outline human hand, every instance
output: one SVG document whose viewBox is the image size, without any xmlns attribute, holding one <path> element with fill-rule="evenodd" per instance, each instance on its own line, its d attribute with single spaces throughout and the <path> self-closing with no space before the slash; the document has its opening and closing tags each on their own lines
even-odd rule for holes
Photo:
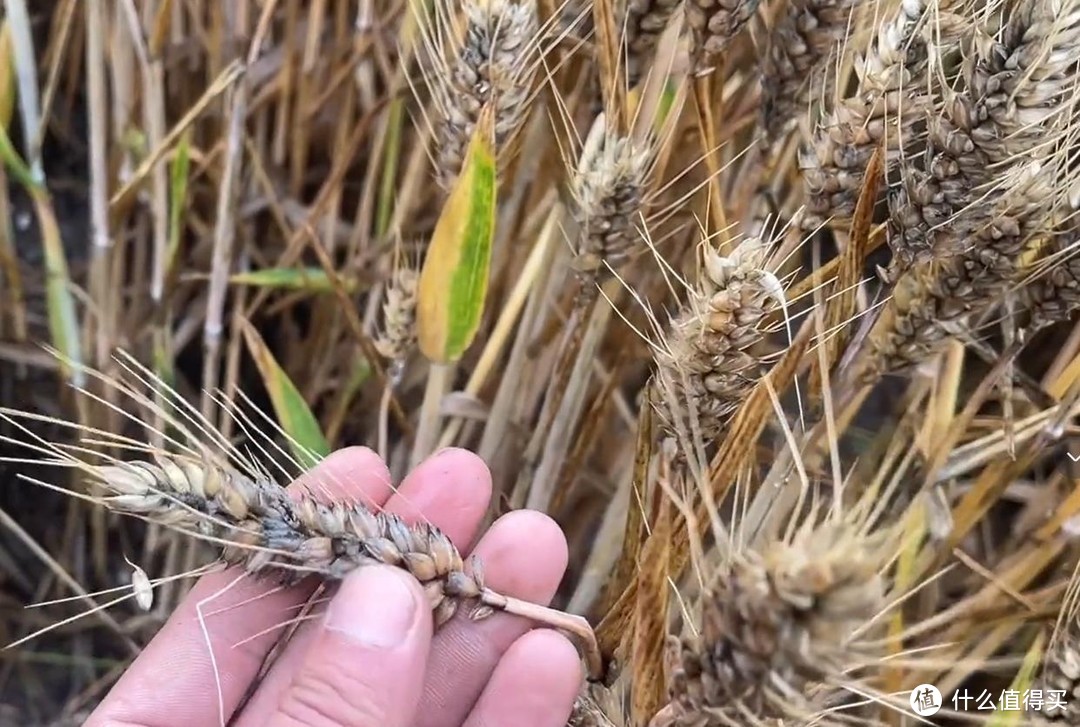
<svg viewBox="0 0 1080 727">
<path fill-rule="evenodd" d="M 349 574 L 331 600 L 317 605 L 314 617 L 302 623 L 239 714 L 234 715 L 272 646 L 314 590 L 310 583 L 282 589 L 247 577 L 238 580 L 235 569 L 203 577 L 95 711 L 86 727 L 127 726 L 182 727 L 220 724 L 218 682 L 226 720 L 238 727 L 495 727 L 564 727 L 583 676 L 576 649 L 565 636 L 501 612 L 476 623 L 460 614 L 434 634 L 431 611 L 416 580 L 389 566 L 368 566 Z M 357 501 L 391 511 L 411 522 L 426 517 L 452 540 L 464 556 L 476 552 L 484 564 L 486 583 L 499 593 L 546 605 L 553 596 L 567 566 L 567 545 L 561 530 L 549 517 L 534 511 L 514 511 L 497 520 L 477 541 L 478 531 L 491 495 L 491 477 L 485 463 L 462 449 L 445 449 L 423 462 L 395 491 L 383 460 L 367 448 L 347 448 L 333 453 L 289 488 L 293 491 L 305 483 L 314 497 Z"/>
</svg>

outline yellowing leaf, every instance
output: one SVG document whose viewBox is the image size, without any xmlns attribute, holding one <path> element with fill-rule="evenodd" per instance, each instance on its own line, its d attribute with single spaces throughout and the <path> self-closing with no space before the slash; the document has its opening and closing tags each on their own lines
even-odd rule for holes
<svg viewBox="0 0 1080 727">
<path fill-rule="evenodd" d="M 282 428 L 289 437 L 289 445 L 298 461 L 305 468 L 313 466 L 319 459 L 329 454 L 330 448 L 320 426 L 303 397 L 273 356 L 260 335 L 250 323 L 245 323 L 243 331 L 248 348 L 257 365 L 272 402 L 278 420 Z"/>
<path fill-rule="evenodd" d="M 17 87 L 10 26 L 6 18 L 0 25 L 0 124 L 6 129 L 10 126 L 15 104 Z"/>
<path fill-rule="evenodd" d="M 478 328 L 484 307 L 488 283 L 492 241 L 494 234 L 496 198 L 496 162 L 493 150 L 493 118 L 490 105 L 484 109 L 470 143 L 462 169 L 446 202 L 435 228 L 419 280 L 417 311 L 418 342 L 421 350 L 432 362 L 447 363 L 458 360 L 472 342 Z"/>
</svg>

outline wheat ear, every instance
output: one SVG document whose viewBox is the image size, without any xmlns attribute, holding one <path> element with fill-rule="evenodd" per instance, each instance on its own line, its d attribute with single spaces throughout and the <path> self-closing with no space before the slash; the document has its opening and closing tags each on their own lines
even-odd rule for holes
<svg viewBox="0 0 1080 727">
<path fill-rule="evenodd" d="M 832 93 L 832 78 L 828 61 L 835 58 L 851 28 L 851 14 L 858 4 L 852 0 L 796 0 L 789 3 L 770 34 L 763 67 L 763 123 L 767 134 L 775 138 L 803 115 L 812 98 L 828 98 Z"/>
<path fill-rule="evenodd" d="M 1029 315 L 1027 326 L 1031 333 L 1067 319 L 1080 308 L 1080 259 L 1076 255 L 1076 246 L 1080 239 L 1080 231 L 1073 222 L 1066 230 L 1059 230 L 1051 237 L 1040 261 L 1034 265 L 1038 272 L 1021 288 L 1020 298 Z"/>
<path fill-rule="evenodd" d="M 437 625 L 445 623 L 464 604 L 469 604 L 469 617 L 478 621 L 499 610 L 566 630 L 582 643 L 590 676 L 600 678 L 603 666 L 592 630 L 585 619 L 499 594 L 484 586 L 482 563 L 471 557 L 467 565 L 452 542 L 431 523 L 408 524 L 391 513 L 372 510 L 359 503 L 324 504 L 308 494 L 293 498 L 266 470 L 244 456 L 168 386 L 128 356 L 116 360 L 138 383 L 151 387 L 175 408 L 176 414 L 158 410 L 182 439 L 161 433 L 179 452 L 162 451 L 133 439 L 30 413 L 0 408 L 0 421 L 6 421 L 25 434 L 25 440 L 1 439 L 53 458 L 42 462 L 79 471 L 106 493 L 98 497 L 86 497 L 118 513 L 134 516 L 220 547 L 223 562 L 241 567 L 252 576 L 290 584 L 310 575 L 333 581 L 364 565 L 380 563 L 405 569 L 424 586 Z M 125 462 L 83 446 L 51 443 L 33 434 L 21 421 L 45 420 L 94 437 L 88 443 L 103 443 L 145 455 Z M 153 401 L 127 383 L 85 367 L 79 368 L 128 398 L 134 406 L 153 407 Z M 285 454 L 267 435 L 258 432 L 252 444 L 270 458 Z M 250 433 L 259 429 L 249 416 L 231 408 L 227 411 Z M 152 427 L 129 413 L 128 417 L 148 430 Z"/>
<path fill-rule="evenodd" d="M 918 199 L 903 187 L 900 204 L 893 203 L 893 220 L 910 229 L 912 219 L 920 220 L 927 235 L 936 224 L 937 233 L 915 246 L 909 232 L 904 231 L 902 247 L 914 256 L 920 248 L 934 253 L 899 276 L 897 288 L 871 338 L 873 371 L 894 371 L 922 361 L 937 350 L 941 342 L 970 328 L 972 317 L 989 309 L 1017 278 L 1025 245 L 1038 235 L 1048 232 L 1058 197 L 1053 190 L 1063 170 L 1063 154 L 1055 148 L 1062 135 L 1057 130 L 1070 128 L 1080 54 L 1080 5 L 1032 0 L 1018 4 L 1006 21 L 1001 42 L 986 44 L 980 29 L 973 30 L 968 43 L 973 53 L 962 70 L 966 88 L 949 96 L 940 115 L 931 122 L 929 167 L 939 181 L 941 208 L 925 207 L 913 213 L 910 203 Z M 910 177 L 918 170 L 908 169 L 904 173 Z"/>
<path fill-rule="evenodd" d="M 408 357 L 414 350 L 417 338 L 415 323 L 417 296 L 417 289 L 419 277 L 417 270 L 406 265 L 396 269 L 387 285 L 383 310 L 383 329 L 374 341 L 377 352 L 390 361 L 395 373 L 400 371 Z"/>
<path fill-rule="evenodd" d="M 453 12 L 453 8 L 443 6 L 442 0 L 437 0 L 433 27 L 423 24 L 428 61 L 432 68 L 426 74 L 435 109 L 435 165 L 437 181 L 448 190 L 460 172 L 467 148 L 484 107 L 490 104 L 494 110 L 494 136 L 500 167 L 508 161 L 528 110 L 537 69 L 536 52 L 539 27 L 534 0 L 466 0 L 461 7 L 465 26 L 461 30 L 445 15 Z"/>
<path fill-rule="evenodd" d="M 629 0 L 626 4 L 624 28 L 628 82 L 632 87 L 641 79 L 651 60 L 660 38 L 680 4 L 679 0 Z"/>
<path fill-rule="evenodd" d="M 696 73 L 701 74 L 709 73 L 715 57 L 723 53 L 755 13 L 761 0 L 688 0 L 684 5 L 685 18 L 691 34 L 691 55 Z"/>
<path fill-rule="evenodd" d="M 926 103 L 923 78 L 927 68 L 928 51 L 925 33 L 918 31 L 925 9 L 924 0 L 903 0 L 895 15 L 882 25 L 860 63 L 859 92 L 838 102 L 817 124 L 809 141 L 799 151 L 799 165 L 805 187 L 806 205 L 799 222 L 804 230 L 813 230 L 830 221 L 833 226 L 846 232 L 863 184 L 863 174 L 875 149 L 883 145 L 886 149 L 886 169 L 895 164 L 897 156 L 924 110 Z"/>
<path fill-rule="evenodd" d="M 647 188 L 654 154 L 650 145 L 619 134 L 609 127 L 605 114 L 597 119 L 584 144 L 571 180 L 571 189 L 574 202 L 573 214 L 579 226 L 577 239 L 575 267 L 582 272 L 601 275 L 604 269 L 615 269 L 627 260 L 635 250 L 642 249 L 642 237 L 637 224 L 644 219 Z"/>
<path fill-rule="evenodd" d="M 660 395 L 652 397 L 657 402 L 659 418 L 668 436 L 676 439 L 688 413 L 696 420 L 705 441 L 715 441 L 725 429 L 729 418 L 767 368 L 758 349 L 764 338 L 766 317 L 780 301 L 777 281 L 765 268 L 767 248 L 759 238 L 747 238 L 727 257 L 722 257 L 710 248 L 706 249 L 701 284 L 691 291 L 682 311 L 677 314 L 654 353 L 657 368 L 655 385 L 661 389 Z"/>
<path fill-rule="evenodd" d="M 885 608 L 885 581 L 881 571 L 889 553 L 883 531 L 869 535 L 845 521 L 837 521 L 800 529 L 790 541 L 776 541 L 759 552 L 749 551 L 736 557 L 729 569 L 719 573 L 703 597 L 699 633 L 672 644 L 671 702 L 652 720 L 651 727 L 703 727 L 749 723 L 758 724 L 809 709 L 796 703 L 809 684 L 828 681 L 866 659 L 874 650 L 865 625 Z"/>
</svg>

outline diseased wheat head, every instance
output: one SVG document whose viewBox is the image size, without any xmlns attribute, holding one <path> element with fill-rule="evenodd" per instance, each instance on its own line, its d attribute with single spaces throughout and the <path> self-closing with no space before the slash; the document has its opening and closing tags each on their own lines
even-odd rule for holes
<svg viewBox="0 0 1080 727">
<path fill-rule="evenodd" d="M 900 270 L 893 295 L 872 337 L 875 371 L 894 371 L 925 360 L 946 340 L 970 330 L 972 319 L 990 308 L 1020 275 L 1024 247 L 1049 230 L 1061 199 L 1056 190 L 1063 176 L 1062 129 L 1073 127 L 1078 62 L 1080 58 L 1080 5 L 1032 0 L 1017 4 L 1007 18 L 998 42 L 984 39 L 983 28 L 973 27 L 964 38 L 970 54 L 961 67 L 962 89 L 946 90 L 943 105 L 930 123 L 924 170 L 910 165 L 902 171 L 912 183 L 903 185 L 892 203 L 896 262 Z M 914 210 L 920 199 L 931 203 Z"/>
<path fill-rule="evenodd" d="M 706 248 L 700 286 L 690 292 L 684 307 L 671 322 L 662 341 L 655 349 L 657 386 L 662 392 L 658 413 L 668 436 L 677 437 L 681 426 L 690 429 L 686 417 L 696 420 L 704 441 L 716 441 L 724 430 L 730 416 L 766 369 L 761 348 L 766 334 L 766 316 L 785 302 L 777 299 L 783 294 L 775 277 L 765 269 L 768 248 L 759 238 L 750 238 L 743 241 L 729 257 L 723 257 L 710 248 Z"/>
<path fill-rule="evenodd" d="M 434 106 L 430 121 L 434 127 L 436 151 L 434 161 L 437 181 L 448 190 L 460 172 L 466 151 L 483 109 L 490 106 L 493 112 L 495 150 L 502 166 L 510 160 L 514 145 L 528 112 L 538 65 L 537 54 L 540 27 L 534 0 L 469 0 L 462 5 L 460 21 L 456 16 L 457 8 L 436 1 L 434 21 L 421 21 L 428 69 L 425 74 Z"/>
<path fill-rule="evenodd" d="M 873 634 L 866 633 L 865 626 L 885 608 L 886 586 L 882 570 L 888 551 L 849 524 L 838 522 L 800 530 L 790 542 L 774 541 L 759 551 L 750 550 L 737 556 L 730 568 L 720 571 L 701 597 L 701 623 L 696 635 L 683 638 L 674 648 L 670 705 L 653 720 L 652 727 L 709 727 L 806 716 L 815 710 L 806 690 L 809 684 L 827 682 L 873 656 Z"/>
</svg>

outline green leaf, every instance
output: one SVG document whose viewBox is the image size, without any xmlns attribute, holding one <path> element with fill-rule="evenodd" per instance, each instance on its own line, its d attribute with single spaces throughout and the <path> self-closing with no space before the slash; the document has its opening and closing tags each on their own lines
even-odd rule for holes
<svg viewBox="0 0 1080 727">
<path fill-rule="evenodd" d="M 297 459 L 303 467 L 308 468 L 330 453 L 330 447 L 319 424 L 299 391 L 275 359 L 262 338 L 250 323 L 245 322 L 243 333 L 249 349 L 255 361 L 271 399 L 278 421 L 289 438 L 289 445 Z"/>
<path fill-rule="evenodd" d="M 39 224 L 43 244 L 46 273 L 47 310 L 50 333 L 54 347 L 74 366 L 64 365 L 66 377 L 80 387 L 85 384 L 85 373 L 82 368 L 80 329 L 69 273 L 59 227 L 47 192 L 41 187 L 33 187 L 31 191 Z"/>
<path fill-rule="evenodd" d="M 178 143 L 170 167 L 169 212 L 168 244 L 166 260 L 166 271 L 171 270 L 175 262 L 180 245 L 183 226 L 182 220 L 186 206 L 190 164 L 190 132 L 185 132 Z"/>
<path fill-rule="evenodd" d="M 1032 688 L 1037 673 L 1042 662 L 1044 642 L 1044 635 L 1041 631 L 1033 642 L 1025 656 L 1020 668 L 1008 690 L 1019 694 L 1019 708 L 1006 710 L 999 703 L 987 723 L 988 727 L 1011 727 L 1029 722 L 1023 719 L 1025 708 L 1023 701 L 1023 694 Z"/>
<path fill-rule="evenodd" d="M 492 241 L 494 236 L 496 203 L 496 163 L 493 140 L 493 118 L 490 107 L 485 107 L 469 145 L 462 170 L 453 187 L 437 222 L 419 280 L 417 311 L 418 341 L 422 351 L 432 362 L 447 363 L 458 360 L 474 339 L 483 312 L 488 284 Z"/>
<path fill-rule="evenodd" d="M 229 281 L 233 284 L 267 288 L 297 290 L 315 293 L 330 293 L 334 290 L 330 279 L 322 268 L 311 267 L 307 268 L 269 268 L 232 275 Z M 340 276 L 346 292 L 353 292 L 359 288 L 358 280 Z"/>
</svg>

